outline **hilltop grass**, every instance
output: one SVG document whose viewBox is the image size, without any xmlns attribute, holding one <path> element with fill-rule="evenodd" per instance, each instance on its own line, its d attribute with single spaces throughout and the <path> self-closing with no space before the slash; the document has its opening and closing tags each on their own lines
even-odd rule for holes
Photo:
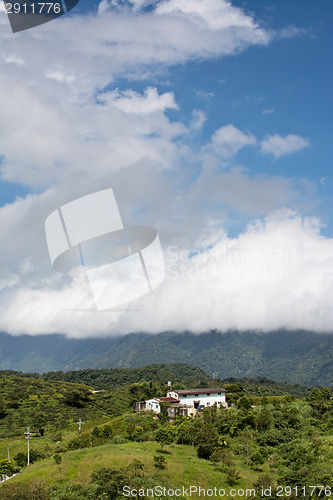
<svg viewBox="0 0 333 500">
<path fill-rule="evenodd" d="M 227 492 L 232 487 L 226 483 L 226 475 L 219 470 L 209 461 L 197 457 L 196 448 L 188 445 L 171 445 L 166 447 L 167 467 L 161 470 L 155 468 L 153 464 L 153 456 L 160 453 L 160 446 L 153 442 L 129 442 L 125 444 L 111 444 L 63 453 L 61 465 L 56 465 L 52 458 L 47 459 L 33 464 L 10 481 L 17 482 L 26 482 L 41 481 L 46 483 L 50 486 L 78 483 L 85 485 L 89 485 L 91 473 L 101 467 L 126 467 L 135 459 L 140 460 L 144 465 L 144 475 L 150 478 L 158 485 L 167 485 L 173 488 L 188 487 L 198 485 L 204 488 L 224 488 Z M 257 480 L 259 471 L 250 469 L 243 464 L 243 459 L 234 458 L 241 477 L 234 488 L 248 488 Z M 267 464 L 262 470 L 268 470 Z"/>
</svg>

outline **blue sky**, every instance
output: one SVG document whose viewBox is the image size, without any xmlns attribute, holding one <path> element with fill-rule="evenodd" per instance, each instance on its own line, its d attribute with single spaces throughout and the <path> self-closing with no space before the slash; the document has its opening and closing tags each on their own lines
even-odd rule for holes
<svg viewBox="0 0 333 500">
<path fill-rule="evenodd" d="M 1 64 L 0 169 L 0 237 L 9 244 L 1 250 L 0 329 L 13 333 L 51 333 L 60 331 L 70 335 L 102 335 L 141 330 L 156 332 L 168 329 L 200 331 L 231 328 L 267 330 L 282 327 L 331 331 L 333 286 L 332 147 L 333 114 L 332 95 L 332 34 L 333 6 L 330 0 L 315 3 L 308 0 L 281 1 L 169 0 L 102 1 L 94 3 L 83 0 L 68 15 L 36 28 L 12 35 L 5 12 L 0 12 Z M 105 315 L 101 318 L 69 314 L 67 304 L 74 308 L 85 302 L 84 285 L 76 279 L 55 273 L 49 261 L 44 232 L 45 217 L 62 204 L 105 187 L 113 187 L 124 220 L 129 223 L 154 226 L 159 232 L 165 255 L 167 277 L 161 288 L 138 303 L 141 314 Z M 248 250 L 247 261 L 235 259 L 232 252 L 244 247 Z M 177 248 L 177 273 L 173 266 L 171 249 Z M 200 254 L 200 261 L 182 256 Z M 196 280 L 190 279 L 190 269 L 195 270 Z"/>
</svg>

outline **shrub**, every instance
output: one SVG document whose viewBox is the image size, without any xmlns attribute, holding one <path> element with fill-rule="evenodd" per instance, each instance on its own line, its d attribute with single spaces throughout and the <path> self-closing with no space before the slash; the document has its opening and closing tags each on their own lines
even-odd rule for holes
<svg viewBox="0 0 333 500">
<path fill-rule="evenodd" d="M 16 463 L 19 467 L 23 467 L 27 466 L 27 453 L 25 452 L 18 452 L 14 457 L 14 459 Z M 30 464 L 31 464 L 40 459 L 46 458 L 43 454 L 31 449 L 29 455 L 29 460 Z"/>
<path fill-rule="evenodd" d="M 47 485 L 41 482 L 19 483 L 13 483 L 9 482 L 1 487 L 1 500 L 38 500 L 50 500 L 50 491 Z"/>
<path fill-rule="evenodd" d="M 156 455 L 153 457 L 154 465 L 154 466 L 160 469 L 164 469 L 166 465 L 167 461 L 165 457 L 166 456 L 160 455 Z"/>
<path fill-rule="evenodd" d="M 56 452 L 53 456 L 53 458 L 55 462 L 55 463 L 59 465 L 61 463 L 62 459 L 61 455 L 57 453 Z"/>
<path fill-rule="evenodd" d="M 0 476 L 11 476 L 17 472 L 18 472 L 19 469 L 15 467 L 12 463 L 7 460 L 9 459 L 4 459 L 0 461 Z"/>
</svg>

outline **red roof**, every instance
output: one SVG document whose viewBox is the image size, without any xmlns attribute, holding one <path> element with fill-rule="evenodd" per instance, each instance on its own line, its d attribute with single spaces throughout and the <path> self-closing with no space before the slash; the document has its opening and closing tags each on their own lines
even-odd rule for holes
<svg viewBox="0 0 333 500">
<path fill-rule="evenodd" d="M 184 390 L 176 390 L 172 391 L 182 396 L 182 395 L 201 394 L 208 394 L 215 393 L 226 392 L 225 389 L 217 387 L 212 387 L 214 388 L 200 388 Z"/>
<path fill-rule="evenodd" d="M 167 402 L 174 403 L 179 402 L 179 399 L 178 399 L 171 397 L 158 397 L 160 398 L 155 398 L 158 400 L 163 402 Z"/>
</svg>

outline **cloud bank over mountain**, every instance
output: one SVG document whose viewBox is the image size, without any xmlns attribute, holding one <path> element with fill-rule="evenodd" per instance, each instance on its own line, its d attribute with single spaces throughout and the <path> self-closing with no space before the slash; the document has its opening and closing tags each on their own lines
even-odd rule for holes
<svg viewBox="0 0 333 500">
<path fill-rule="evenodd" d="M 311 137 L 299 130 L 286 130 L 278 124 L 261 132 L 236 119 L 234 123 L 215 113 L 205 95 L 215 95 L 207 89 L 198 90 L 200 82 L 188 82 L 188 94 L 196 94 L 196 101 L 186 102 L 181 98 L 183 89 L 175 83 L 182 68 L 211 63 L 223 74 L 221 62 L 251 51 L 268 50 L 283 38 L 290 42 L 306 33 L 295 28 L 287 37 L 256 19 L 254 14 L 223 0 L 176 0 L 119 2 L 103 0 L 96 11 L 72 15 L 12 37 L 4 11 L 0 12 L 0 85 L 1 105 L 0 168 L 3 182 L 24 184 L 29 193 L 0 205 L 1 264 L 0 275 L 0 329 L 15 335 L 61 332 L 71 336 L 113 335 L 135 331 L 157 332 L 169 329 L 199 332 L 211 329 L 249 329 L 302 328 L 325 332 L 332 331 L 333 239 L 323 235 L 321 221 L 302 212 L 309 192 L 313 193 L 310 203 L 316 205 L 315 185 L 302 176 L 247 166 L 245 153 L 261 162 L 279 162 L 313 148 Z M 55 273 L 50 264 L 44 234 L 44 220 L 54 209 L 74 199 L 106 187 L 113 187 L 124 223 L 152 226 L 158 230 L 165 256 L 166 279 L 163 285 L 152 293 L 118 310 L 98 314 L 89 310 L 91 300 L 84 275 L 74 277 Z M 270 119 L 278 112 L 265 104 L 259 115 Z"/>
</svg>

